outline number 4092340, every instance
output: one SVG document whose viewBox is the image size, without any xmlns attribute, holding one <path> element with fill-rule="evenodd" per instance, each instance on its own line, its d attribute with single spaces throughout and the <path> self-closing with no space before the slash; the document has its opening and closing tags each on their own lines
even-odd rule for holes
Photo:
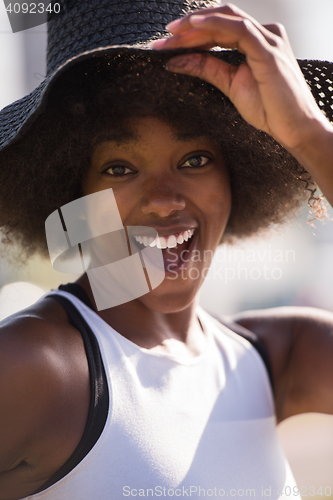
<svg viewBox="0 0 333 500">
<path fill-rule="evenodd" d="M 6 7 L 6 11 L 11 14 L 41 14 L 45 12 L 51 13 L 53 12 L 57 14 L 60 13 L 61 6 L 58 2 L 53 4 L 49 3 L 46 7 L 44 3 L 25 3 L 25 2 L 21 4 L 19 3 L 11 3 Z"/>
</svg>

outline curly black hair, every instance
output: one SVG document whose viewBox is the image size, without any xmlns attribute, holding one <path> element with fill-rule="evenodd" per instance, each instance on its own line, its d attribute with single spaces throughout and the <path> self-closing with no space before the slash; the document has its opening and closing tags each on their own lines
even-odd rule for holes
<svg viewBox="0 0 333 500">
<path fill-rule="evenodd" d="M 49 95 L 46 110 L 36 119 L 25 136 L 2 151 L 0 157 L 0 226 L 4 234 L 3 243 L 17 242 L 22 250 L 21 259 L 25 259 L 36 253 L 48 256 L 45 234 L 45 220 L 51 212 L 82 196 L 82 182 L 88 169 L 97 137 L 107 131 L 120 132 L 125 129 L 127 120 L 133 117 L 155 116 L 165 121 L 181 134 L 207 137 L 219 145 L 229 170 L 232 196 L 232 210 L 222 241 L 231 243 L 235 240 L 255 234 L 275 224 L 280 224 L 290 219 L 307 199 L 317 214 L 324 210 L 320 205 L 320 197 L 315 196 L 316 187 L 310 176 L 294 157 L 266 133 L 257 130 L 244 121 L 230 101 L 214 87 L 199 79 L 166 71 L 161 60 L 153 60 L 147 55 L 128 53 L 91 58 L 72 66 L 55 83 Z"/>
</svg>

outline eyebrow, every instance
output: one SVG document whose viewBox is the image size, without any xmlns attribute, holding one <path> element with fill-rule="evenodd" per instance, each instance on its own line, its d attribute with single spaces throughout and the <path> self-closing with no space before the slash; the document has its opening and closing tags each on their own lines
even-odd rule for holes
<svg viewBox="0 0 333 500">
<path fill-rule="evenodd" d="M 128 130 L 121 130 L 118 132 L 106 132 L 98 134 L 93 140 L 93 146 L 94 148 L 103 143 L 108 142 L 114 142 L 118 145 L 123 144 L 128 144 L 139 140 L 139 136 L 132 131 Z"/>
<path fill-rule="evenodd" d="M 109 142 L 113 142 L 118 145 L 124 145 L 140 141 L 140 136 L 133 131 L 129 130 L 119 130 L 121 131 L 104 132 L 97 135 L 93 141 L 93 147 L 95 148 L 99 145 L 103 143 Z M 184 131 L 185 132 L 177 131 L 171 137 L 177 142 L 190 142 L 196 139 L 209 138 L 207 134 L 200 134 L 192 132 Z"/>
<path fill-rule="evenodd" d="M 200 134 L 192 132 L 188 132 L 184 131 L 186 132 L 177 132 L 173 134 L 173 137 L 175 141 L 180 142 L 189 142 L 196 139 L 209 139 L 209 138 L 208 134 L 203 134 L 205 133 Z"/>
</svg>

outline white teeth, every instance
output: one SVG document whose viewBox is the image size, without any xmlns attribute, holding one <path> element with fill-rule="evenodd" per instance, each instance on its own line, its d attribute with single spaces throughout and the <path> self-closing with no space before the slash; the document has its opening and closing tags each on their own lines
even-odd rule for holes
<svg viewBox="0 0 333 500">
<path fill-rule="evenodd" d="M 157 248 L 163 249 L 167 248 L 167 240 L 163 237 L 162 236 L 160 237 L 159 238 L 157 242 Z"/>
<path fill-rule="evenodd" d="M 173 235 L 169 236 L 169 237 L 167 241 L 167 244 L 168 248 L 173 248 L 177 246 L 177 241 L 175 236 Z"/>
<path fill-rule="evenodd" d="M 176 237 L 176 235 L 171 235 L 167 237 L 160 236 L 160 237 L 157 236 L 156 238 L 144 236 L 143 237 L 139 236 L 134 237 L 137 241 L 147 247 L 148 245 L 151 247 L 158 246 L 156 247 L 161 249 L 172 248 L 176 248 L 177 244 L 181 244 L 191 238 L 194 233 L 194 229 L 190 229 L 183 232 Z"/>
</svg>

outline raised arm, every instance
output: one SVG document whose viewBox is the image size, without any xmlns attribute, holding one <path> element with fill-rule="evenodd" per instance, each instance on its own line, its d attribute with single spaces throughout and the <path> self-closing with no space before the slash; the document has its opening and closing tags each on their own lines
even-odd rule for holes
<svg viewBox="0 0 333 500">
<path fill-rule="evenodd" d="M 269 309 L 243 312 L 233 317 L 233 321 L 256 333 L 266 345 L 271 360 L 275 392 L 276 414 L 279 421 L 300 413 L 315 412 L 333 414 L 333 313 L 310 307 L 280 307 Z"/>
<path fill-rule="evenodd" d="M 190 48 L 207 49 L 217 46 L 224 48 L 235 48 L 246 56 L 246 62 L 237 67 L 228 64 L 208 54 L 189 54 L 170 59 L 168 69 L 174 72 L 187 74 L 202 78 L 215 86 L 228 96 L 244 119 L 255 127 L 268 133 L 296 157 L 316 182 L 332 206 L 333 202 L 333 127 L 320 110 L 315 101 L 300 70 L 291 48 L 283 26 L 278 24 L 262 25 L 232 4 L 217 8 L 200 10 L 196 13 L 175 21 L 168 26 L 173 36 L 154 43 L 152 47 L 156 49 Z"/>
<path fill-rule="evenodd" d="M 235 68 L 209 54 L 188 54 L 171 58 L 168 64 L 168 70 L 202 78 L 215 86 L 228 96 L 244 119 L 255 127 L 271 135 L 297 158 L 318 185 L 329 202 L 333 206 L 333 127 L 316 104 L 294 56 L 284 29 L 281 25 L 262 25 L 233 5 L 201 10 L 172 23 L 167 27 L 173 36 L 154 43 L 152 47 L 158 49 L 190 48 L 207 49 L 217 46 L 236 49 L 246 56 L 246 62 Z M 232 319 L 258 334 L 267 346 L 272 364 L 275 389 L 275 400 L 278 421 L 302 412 L 320 412 L 333 414 L 333 313 L 311 308 L 284 307 L 243 313 Z"/>
</svg>

